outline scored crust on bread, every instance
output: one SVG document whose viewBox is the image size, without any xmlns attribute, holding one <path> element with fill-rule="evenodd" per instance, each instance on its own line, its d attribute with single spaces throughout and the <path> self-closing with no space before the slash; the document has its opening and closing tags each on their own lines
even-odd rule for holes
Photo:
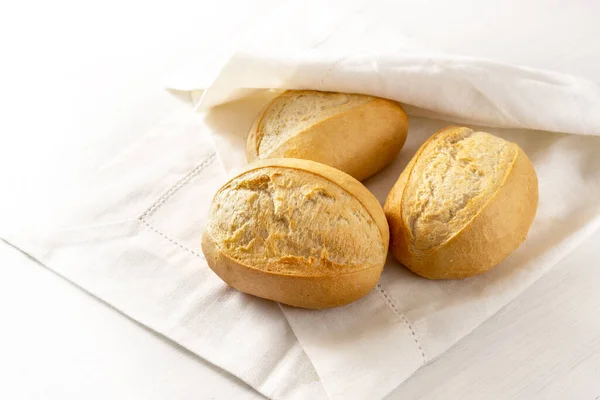
<svg viewBox="0 0 600 400">
<path fill-rule="evenodd" d="M 248 134 L 246 152 L 249 163 L 257 159 L 274 158 L 296 158 L 312 160 L 337 168 L 361 181 L 382 169 L 394 159 L 402 147 L 406 139 L 408 122 L 405 112 L 397 102 L 366 95 L 301 90 L 285 92 L 271 101 L 259 114 Z"/>
<path fill-rule="evenodd" d="M 418 274 L 431 279 L 450 279 L 467 277 L 485 272 L 503 260 L 524 241 L 536 213 L 538 198 L 538 185 L 535 170 L 524 152 L 515 144 L 489 134 L 459 127 L 449 127 L 438 132 L 423 144 L 404 171 L 388 196 L 384 208 L 391 230 L 391 251 L 400 262 Z"/>
<path fill-rule="evenodd" d="M 351 177 L 330 167 L 306 160 L 286 159 L 273 159 L 255 163 L 225 184 L 214 197 L 210 217 L 203 235 L 202 247 L 209 265 L 226 283 L 243 292 L 295 306 L 309 308 L 325 308 L 346 304 L 367 294 L 376 284 L 385 262 L 389 240 L 389 232 L 383 211 L 374 196 L 361 184 Z"/>
</svg>

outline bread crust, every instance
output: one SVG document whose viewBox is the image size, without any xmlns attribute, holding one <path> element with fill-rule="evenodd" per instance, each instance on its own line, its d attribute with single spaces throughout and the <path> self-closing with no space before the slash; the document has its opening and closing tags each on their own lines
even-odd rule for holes
<svg viewBox="0 0 600 400">
<path fill-rule="evenodd" d="M 515 157 L 510 165 L 504 179 L 492 196 L 463 227 L 455 232 L 442 243 L 428 250 L 423 254 L 415 250 L 411 229 L 407 225 L 402 206 L 411 175 L 420 173 L 415 167 L 424 150 L 446 133 L 452 130 L 460 130 L 469 128 L 449 127 L 438 132 L 425 142 L 411 160 L 388 196 L 384 209 L 390 227 L 391 239 L 390 250 L 397 260 L 415 273 L 430 279 L 458 279 L 477 275 L 487 271 L 499 263 L 517 248 L 525 240 L 536 213 L 538 201 L 538 180 L 533 166 L 525 153 L 514 142 Z"/>
<path fill-rule="evenodd" d="M 362 184 L 346 174 L 328 166 L 311 161 L 295 159 L 266 159 L 249 165 L 235 177 L 225 184 L 221 190 L 236 178 L 255 170 L 274 168 L 284 168 L 306 172 L 325 179 L 354 197 L 366 211 L 375 225 L 383 251 L 379 262 L 364 268 L 357 268 L 341 273 L 331 273 L 329 269 L 325 269 L 320 273 L 301 273 L 306 261 L 300 258 L 288 257 L 295 265 L 294 273 L 261 269 L 258 262 L 254 264 L 232 258 L 211 229 L 211 221 L 208 222 L 202 238 L 202 248 L 209 267 L 223 280 L 231 286 L 243 292 L 293 306 L 314 309 L 328 308 L 344 305 L 366 295 L 376 284 L 382 271 L 389 243 L 389 230 L 383 210 L 377 200 Z M 345 229 L 357 229 L 353 226 Z"/>
<path fill-rule="evenodd" d="M 265 154 L 261 154 L 259 147 L 260 140 L 264 133 L 262 127 L 268 110 L 285 95 L 293 94 L 302 95 L 321 92 L 309 91 L 287 91 L 274 99 L 262 110 L 249 131 L 246 150 L 248 162 L 266 158 L 296 158 L 312 160 L 334 167 L 345 172 L 359 180 L 363 180 L 381 170 L 395 158 L 405 143 L 408 129 L 408 118 L 399 103 L 385 99 L 372 97 L 365 103 L 322 119 L 296 132 L 290 137 L 283 140 L 273 149 Z"/>
</svg>

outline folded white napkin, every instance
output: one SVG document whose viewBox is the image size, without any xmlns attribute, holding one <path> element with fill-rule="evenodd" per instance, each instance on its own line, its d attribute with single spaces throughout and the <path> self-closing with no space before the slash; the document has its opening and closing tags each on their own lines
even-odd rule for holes
<svg viewBox="0 0 600 400">
<path fill-rule="evenodd" d="M 9 241 L 41 262 L 127 315 L 234 374 L 268 397 L 287 399 L 367 399 L 383 397 L 426 362 L 431 361 L 521 292 L 600 225 L 600 137 L 541 132 L 545 130 L 593 135 L 600 133 L 600 97 L 599 85 L 579 78 L 432 52 L 404 36 L 394 22 L 394 5 L 372 2 L 354 7 L 338 2 L 307 1 L 284 5 L 266 16 L 230 58 L 208 89 L 196 86 L 208 72 L 198 68 L 198 76 L 177 76 L 176 89 L 204 90 L 198 107 L 207 112 L 203 115 L 178 115 L 160 125 L 140 142 L 100 170 L 80 188 L 81 196 L 66 204 L 71 210 L 59 227 L 9 236 Z M 212 195 L 228 174 L 245 164 L 244 137 L 259 109 L 275 94 L 265 89 L 304 88 L 364 93 L 400 100 L 411 114 L 408 140 L 396 162 L 365 183 L 382 202 L 401 171 L 421 143 L 438 129 L 456 122 L 485 125 L 480 128 L 520 144 L 534 163 L 540 182 L 540 207 L 527 241 L 500 266 L 481 276 L 460 281 L 429 281 L 413 275 L 390 258 L 377 288 L 364 299 L 345 307 L 323 311 L 292 309 L 236 292 L 225 285 L 208 268 L 200 251 L 200 237 Z"/>
<path fill-rule="evenodd" d="M 423 364 L 436 357 L 529 286 L 600 224 L 600 158 L 600 138 L 542 132 L 541 130 L 589 135 L 600 134 L 600 89 L 598 84 L 578 77 L 497 63 L 492 61 L 446 55 L 426 48 L 406 37 L 395 23 L 393 5 L 377 7 L 371 2 L 357 8 L 339 7 L 311 1 L 280 7 L 257 22 L 257 28 L 231 57 L 212 84 L 198 98 L 198 108 L 208 112 L 210 129 L 219 155 L 229 174 L 245 164 L 245 137 L 253 119 L 260 108 L 277 93 L 260 89 L 311 89 L 362 93 L 394 99 L 404 103 L 411 117 L 408 141 L 395 163 L 365 183 L 382 203 L 404 167 L 416 150 L 431 134 L 450 124 L 468 124 L 518 143 L 532 159 L 540 180 L 540 202 L 537 216 L 526 243 L 498 267 L 485 275 L 461 281 L 432 282 L 409 273 L 390 257 L 377 289 L 365 299 L 344 308 L 314 312 L 282 307 L 298 339 L 310 358 L 329 396 L 338 399 L 382 397 Z M 187 85 L 180 79 L 178 88 L 190 90 L 206 89 Z"/>
</svg>

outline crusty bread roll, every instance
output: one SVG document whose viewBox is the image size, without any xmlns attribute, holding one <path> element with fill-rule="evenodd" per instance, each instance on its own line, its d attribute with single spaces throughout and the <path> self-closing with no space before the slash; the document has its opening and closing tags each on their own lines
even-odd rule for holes
<svg viewBox="0 0 600 400">
<path fill-rule="evenodd" d="M 535 215 L 538 202 L 538 185 L 536 173 L 529 159 L 519 146 L 484 132 L 475 132 L 469 128 L 449 127 L 438 132 L 422 145 L 401 175 L 387 198 L 384 209 L 390 226 L 391 240 L 390 249 L 398 261 L 419 275 L 432 279 L 448 279 L 463 278 L 483 273 L 499 263 L 524 241 Z"/>
<path fill-rule="evenodd" d="M 247 141 L 247 157 L 249 162 L 259 159 L 284 157 L 313 160 L 334 167 L 347 173 L 359 180 L 363 180 L 379 171 L 395 158 L 405 142 L 408 126 L 406 114 L 397 102 L 365 95 L 312 91 L 287 91 L 270 102 L 261 112 L 250 130 Z"/>
<path fill-rule="evenodd" d="M 214 197 L 202 242 L 202 248 L 210 268 L 229 285 L 243 292 L 298 307 L 317 309 L 344 305 L 364 296 L 376 285 L 385 263 L 389 241 L 389 231 L 383 210 L 377 200 L 362 184 L 343 172 L 319 163 L 297 159 L 270 159 L 256 162 L 225 184 Z"/>
</svg>

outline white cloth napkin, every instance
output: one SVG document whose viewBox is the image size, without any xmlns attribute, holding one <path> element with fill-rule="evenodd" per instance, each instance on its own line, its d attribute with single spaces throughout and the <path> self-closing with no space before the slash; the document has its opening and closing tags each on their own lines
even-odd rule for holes
<svg viewBox="0 0 600 400">
<path fill-rule="evenodd" d="M 229 59 L 209 88 L 197 87 L 211 71 L 198 69 L 198 76 L 178 76 L 175 89 L 203 90 L 199 108 L 207 112 L 203 115 L 178 115 L 158 126 L 140 142 L 100 170 L 79 189 L 80 195 L 64 205 L 70 210 L 59 226 L 9 236 L 7 240 L 44 264 L 127 315 L 234 374 L 268 397 L 286 399 L 367 399 L 383 397 L 425 363 L 431 361 L 521 292 L 600 225 L 600 139 L 591 135 L 600 133 L 600 92 L 598 85 L 580 78 L 473 59 L 440 54 L 411 41 L 394 23 L 395 5 L 371 1 L 351 7 L 345 2 L 310 1 L 286 4 L 266 16 Z M 421 143 L 438 129 L 456 122 L 485 125 L 479 128 L 518 143 L 533 161 L 540 181 L 540 202 L 537 216 L 527 241 L 501 265 L 482 276 L 460 281 L 433 282 L 414 276 L 390 258 L 377 288 L 367 297 L 348 306 L 325 311 L 310 311 L 284 307 L 234 291 L 221 282 L 207 267 L 200 250 L 200 236 L 212 195 L 228 175 L 245 164 L 244 137 L 259 109 L 275 94 L 265 89 L 304 88 L 365 93 L 403 101 L 410 114 L 409 138 L 397 161 L 365 183 L 382 202 L 401 171 Z M 579 134 L 549 133 L 541 130 Z"/>
<path fill-rule="evenodd" d="M 223 170 L 207 135 L 202 118 L 191 113 L 178 114 L 163 122 L 141 140 L 102 168 L 79 187 L 65 207 L 69 211 L 53 226 L 40 226 L 38 231 L 10 234 L 5 239 L 43 264 L 130 317 L 192 351 L 208 361 L 232 373 L 268 397 L 288 399 L 322 399 L 326 397 L 310 362 L 276 303 L 247 296 L 227 287 L 207 266 L 200 248 L 200 237 L 212 196 L 224 179 Z"/>
<path fill-rule="evenodd" d="M 198 109 L 208 111 L 210 129 L 218 152 L 229 174 L 245 164 L 245 137 L 252 120 L 260 108 L 277 93 L 260 89 L 312 89 L 363 93 L 394 99 L 404 103 L 411 117 L 408 142 L 394 165 L 365 182 L 382 203 L 404 167 L 421 143 L 440 128 L 457 123 L 468 124 L 518 143 L 532 159 L 540 179 L 540 203 L 536 219 L 526 243 L 494 270 L 482 276 L 460 281 L 432 282 L 411 274 L 390 258 L 377 289 L 365 299 L 346 307 L 327 311 L 309 312 L 288 307 L 282 308 L 295 333 L 311 360 L 329 396 L 337 399 L 382 397 L 422 365 L 439 355 L 530 285 L 600 225 L 600 138 L 564 134 L 599 135 L 600 128 L 600 85 L 578 77 L 470 58 L 446 55 L 413 42 L 395 25 L 394 8 L 390 3 L 377 8 L 371 1 L 355 8 L 317 1 L 281 6 L 256 23 L 257 28 L 231 57 L 211 85 L 198 96 Z M 188 85 L 180 79 L 178 88 L 190 90 L 205 89 Z"/>
</svg>

